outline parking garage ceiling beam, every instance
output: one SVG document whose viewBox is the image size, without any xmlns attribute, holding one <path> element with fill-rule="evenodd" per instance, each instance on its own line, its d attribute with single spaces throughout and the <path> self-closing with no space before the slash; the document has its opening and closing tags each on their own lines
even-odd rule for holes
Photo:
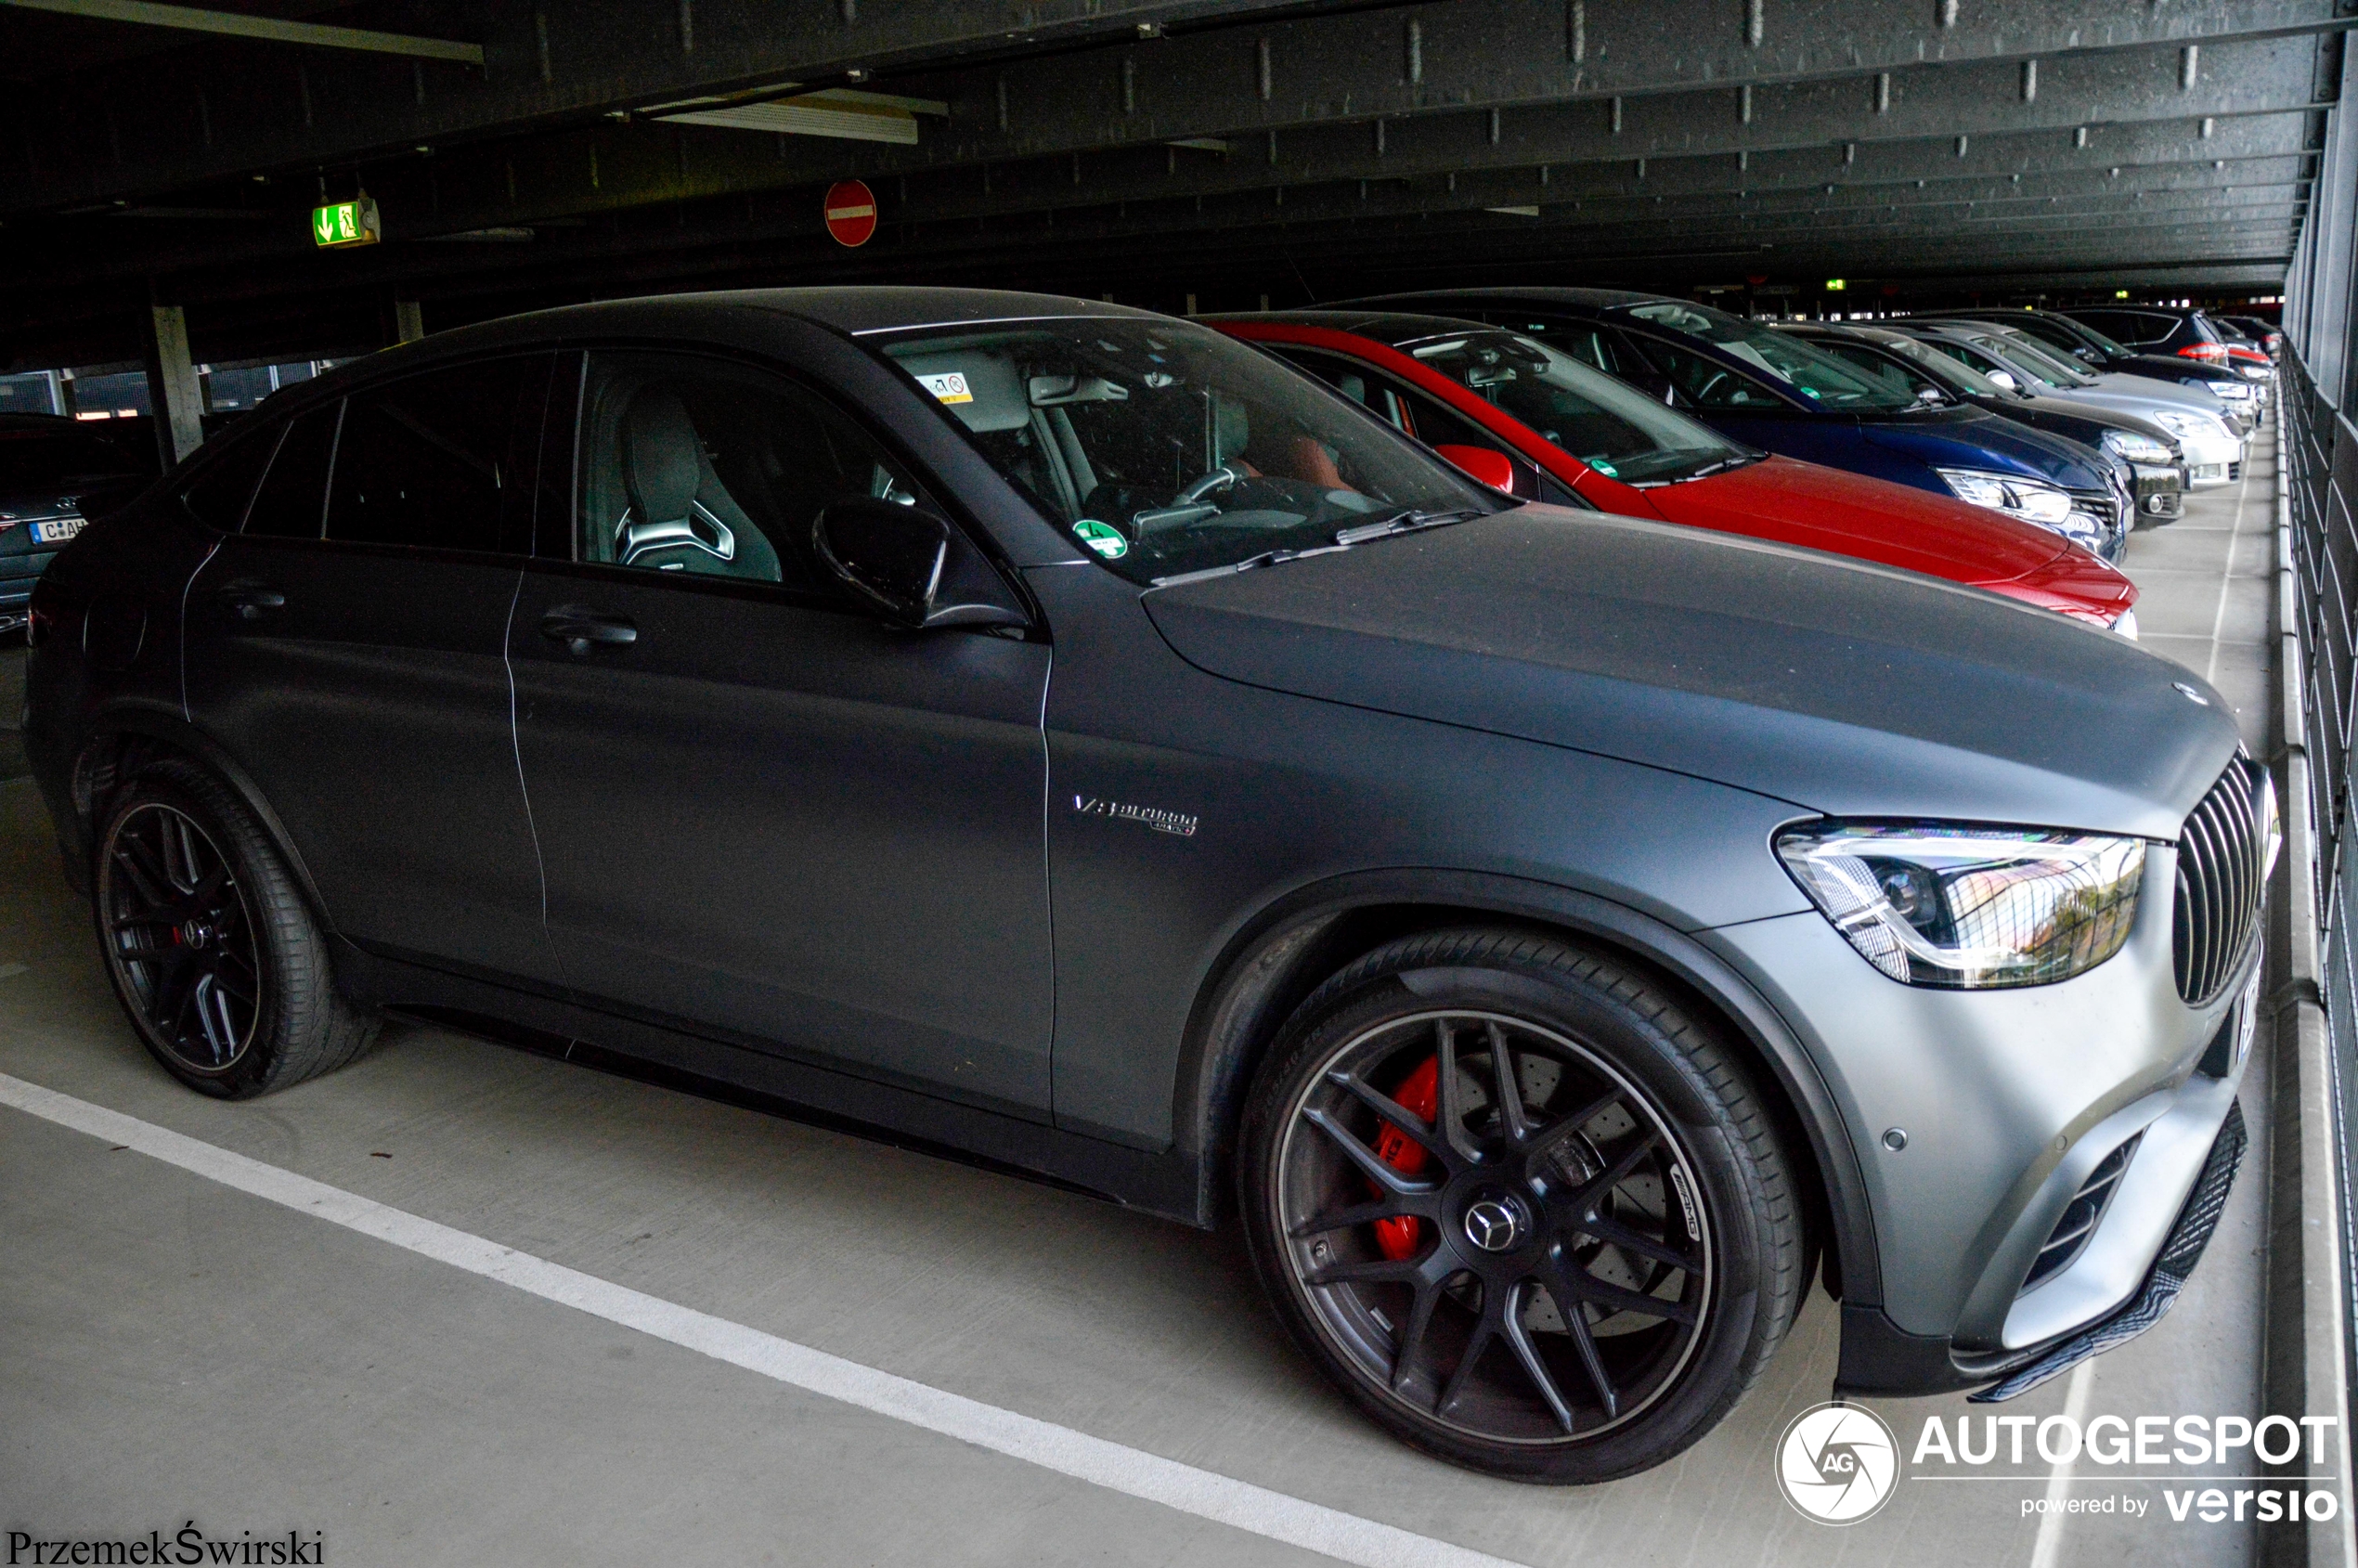
<svg viewBox="0 0 2358 1568">
<path fill-rule="evenodd" d="M 1158 5 L 1065 0 L 1016 8 L 969 0 L 896 8 L 610 0 L 593 7 L 499 6 L 484 11 L 486 71 L 448 77 L 377 62 L 244 58 L 239 107 L 200 104 L 204 78 L 183 62 L 136 60 L 58 85 L 65 136 L 32 135 L 12 209 L 68 206 L 250 171 L 307 167 L 737 86 L 842 81 L 847 71 L 917 71 L 913 89 L 952 104 L 948 124 L 916 151 L 864 166 L 891 173 L 929 162 L 982 161 L 1460 110 L 1574 108 L 1617 119 L 1626 156 L 1660 156 L 1731 116 L 1771 146 L 1777 135 L 1925 134 L 1961 95 L 2009 102 L 2041 123 L 2072 124 L 2125 99 L 2148 119 L 2174 94 L 2182 113 L 2220 115 L 2310 100 L 2318 32 L 2351 25 L 2339 0 L 2222 0 L 2091 7 L 2063 0 L 1989 6 L 1896 6 L 1884 0 L 1676 0 L 1642 6 L 1578 0 L 1471 0 L 1256 19 L 1254 1 Z M 2286 97 L 2279 70 L 2252 52 L 2272 46 L 2298 61 L 2298 92 Z M 999 64 L 926 76 L 981 50 L 1006 56 Z M 103 106 L 102 126 L 74 106 Z M 1139 41 L 1141 25 L 1169 35 Z"/>
<path fill-rule="evenodd" d="M 345 49 L 482 66 L 486 58 L 479 43 L 317 23 L 140 0 L 0 0 L 0 6 L 161 29 L 335 49 Z"/>
</svg>

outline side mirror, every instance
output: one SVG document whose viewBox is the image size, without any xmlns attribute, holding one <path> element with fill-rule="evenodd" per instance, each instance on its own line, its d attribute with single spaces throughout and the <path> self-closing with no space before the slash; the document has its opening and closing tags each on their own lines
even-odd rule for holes
<svg viewBox="0 0 2358 1568">
<path fill-rule="evenodd" d="M 1471 478 L 1495 489 L 1512 493 L 1515 474 L 1511 460 L 1503 452 L 1488 447 L 1443 443 L 1433 447 L 1437 454 Z"/>
<path fill-rule="evenodd" d="M 1029 618 L 979 551 L 947 521 L 922 507 L 866 497 L 835 502 L 820 512 L 812 538 L 818 555 L 839 579 L 893 623 L 913 629 L 956 627 L 1029 626 Z"/>
<path fill-rule="evenodd" d="M 2007 391 L 2018 390 L 2017 380 L 2009 372 L 2002 369 L 1992 369 L 1987 373 L 1988 379 Z"/>
</svg>

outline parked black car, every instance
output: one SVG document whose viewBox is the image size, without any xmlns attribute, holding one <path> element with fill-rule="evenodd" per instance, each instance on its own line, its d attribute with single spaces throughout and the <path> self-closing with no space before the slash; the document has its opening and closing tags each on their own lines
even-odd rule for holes
<svg viewBox="0 0 2358 1568">
<path fill-rule="evenodd" d="M 2170 356 L 2224 368 L 2228 359 L 2223 339 L 2202 310 L 2125 304 L 2116 306 L 2075 306 L 2061 313 L 2097 330 L 2141 354 Z"/>
<path fill-rule="evenodd" d="M 139 463 L 108 437 L 67 418 L 38 414 L 0 414 L 0 635 L 23 628 L 32 587 L 60 549 L 80 532 L 86 521 L 128 499 L 151 479 Z"/>
<path fill-rule="evenodd" d="M 2000 313 L 2007 325 L 2071 354 L 2097 373 L 2116 372 L 2173 382 L 2205 391 L 2214 396 L 2239 433 L 2248 434 L 2259 423 L 2261 390 L 2231 369 L 2173 356 L 2143 353 L 2115 340 L 2094 327 L 2057 312 L 2028 309 Z M 1985 320 L 1987 313 L 1950 312 L 1927 314 L 1917 320 Z"/>
<path fill-rule="evenodd" d="M 2273 360 L 2280 355 L 2284 340 L 2279 325 L 2256 317 L 2241 315 L 2213 317 L 2214 322 L 2234 328 Z"/>
<path fill-rule="evenodd" d="M 2123 638 L 1966 587 L 1698 528 L 1528 503 L 1478 485 L 1322 384 L 1198 324 L 1049 295 L 857 288 L 608 302 L 438 334 L 287 392 L 61 554 L 35 595 L 25 732 L 32 764 L 130 1027 L 175 1079 L 228 1099 L 266 1093 L 352 1059 L 385 1005 L 557 1034 L 970 1149 L 1198 1225 L 1237 1212 L 1276 1313 L 1339 1387 L 1402 1438 L 1455 1461 L 1528 1480 L 1594 1481 L 1658 1465 L 1706 1433 L 1763 1373 L 1820 1265 L 1842 1300 L 1840 1386 L 1862 1393 L 2028 1386 L 2161 1315 L 2234 1176 L 2274 799 L 2222 696 Z"/>
<path fill-rule="evenodd" d="M 1948 397 L 2059 435 L 2103 453 L 2126 474 L 2139 514 L 2160 522 L 2181 517 L 2187 486 L 2183 449 L 2169 431 L 2146 420 L 1999 384 L 1959 360 L 1939 353 L 1905 332 L 1860 324 L 1791 322 L 1784 329 L 1871 372 L 1901 378 L 1902 384 L 1927 382 Z"/>
</svg>

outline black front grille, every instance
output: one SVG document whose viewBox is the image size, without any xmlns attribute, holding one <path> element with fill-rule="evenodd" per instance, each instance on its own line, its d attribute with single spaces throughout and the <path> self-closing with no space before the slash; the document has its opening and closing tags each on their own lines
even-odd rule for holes
<svg viewBox="0 0 2358 1568">
<path fill-rule="evenodd" d="M 2066 1267 L 2086 1248 L 2142 1138 L 2142 1131 L 2114 1150 L 2099 1163 L 2070 1203 L 2037 1255 L 2021 1289 L 2027 1293 Z"/>
<path fill-rule="evenodd" d="M 2179 842 L 2173 921 L 2173 958 L 2178 992 L 2189 1004 L 2203 1005 L 2215 999 L 2236 976 L 2255 936 L 2266 870 L 2273 802 L 2263 797 L 2270 785 L 2264 768 L 2238 756 L 2187 819 Z"/>
</svg>

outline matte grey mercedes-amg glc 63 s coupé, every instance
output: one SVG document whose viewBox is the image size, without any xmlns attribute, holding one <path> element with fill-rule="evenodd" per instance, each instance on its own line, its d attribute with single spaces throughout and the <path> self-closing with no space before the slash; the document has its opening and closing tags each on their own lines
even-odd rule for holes
<svg viewBox="0 0 2358 1568">
<path fill-rule="evenodd" d="M 2261 890 L 2276 841 L 2271 787 L 2215 692 L 2129 641 L 1955 584 L 1729 535 L 1533 503 L 1482 487 L 1359 407 L 1237 341 L 1147 312 L 1040 295 L 851 288 L 597 303 L 436 335 L 285 392 L 59 554 L 33 601 L 26 733 L 40 785 L 131 1029 L 191 1089 L 235 1100 L 351 1061 L 385 1007 L 549 1034 L 1043 1173 L 1188 1223 L 1240 1225 L 1277 1315 L 1341 1390 L 1408 1443 L 1500 1476 L 1582 1483 L 1640 1471 L 1696 1443 L 1759 1378 L 1817 1278 L 1841 1302 L 1841 1390 L 2011 1393 L 2153 1322 L 2198 1255 L 2238 1157 Z"/>
</svg>

